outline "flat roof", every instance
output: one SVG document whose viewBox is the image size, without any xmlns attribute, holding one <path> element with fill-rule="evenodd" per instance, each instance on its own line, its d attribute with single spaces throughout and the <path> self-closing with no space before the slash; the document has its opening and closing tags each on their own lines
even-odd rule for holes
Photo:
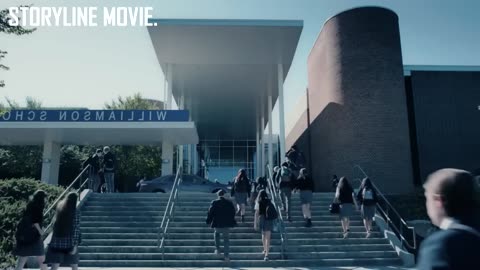
<svg viewBox="0 0 480 270">
<path fill-rule="evenodd" d="M 193 121 L 197 124 L 200 139 L 255 139 L 257 114 L 256 107 L 260 96 L 266 96 L 270 77 L 274 104 L 278 95 L 278 78 L 277 65 L 281 64 L 283 68 L 282 80 L 286 78 L 295 53 L 303 26 L 303 21 L 293 20 L 199 20 L 153 19 L 157 26 L 147 27 L 159 62 L 165 75 L 169 65 L 172 70 L 172 82 L 173 94 L 178 103 L 181 96 L 185 96 L 185 108 L 191 112 Z M 267 98 L 263 99 L 265 119 L 267 124 Z"/>
<path fill-rule="evenodd" d="M 86 145 L 99 144 L 122 145 L 151 145 L 160 144 L 165 141 L 175 144 L 197 144 L 199 140 L 194 121 L 189 121 L 188 111 L 182 110 L 46 110 L 12 110 L 0 115 L 0 145 L 40 145 L 48 141 L 64 144 Z"/>
<path fill-rule="evenodd" d="M 404 65 L 404 74 L 406 75 L 410 75 L 412 70 L 413 71 L 444 71 L 463 72 L 480 71 L 480 66 L 476 65 Z"/>
<path fill-rule="evenodd" d="M 0 145 L 41 145 L 47 141 L 51 141 L 62 144 L 87 145 L 105 144 L 112 145 L 160 145 L 164 140 L 178 145 L 183 144 L 197 144 L 199 140 L 194 122 L 153 122 L 143 123 L 135 122 L 131 123 L 127 122 L 116 122 L 112 123 L 90 122 L 81 123 L 69 122 L 2 122 L 0 125 Z"/>
</svg>

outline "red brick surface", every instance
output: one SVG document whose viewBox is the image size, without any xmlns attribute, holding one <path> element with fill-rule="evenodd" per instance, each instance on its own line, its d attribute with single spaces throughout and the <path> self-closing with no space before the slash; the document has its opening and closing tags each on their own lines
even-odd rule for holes
<svg viewBox="0 0 480 270">
<path fill-rule="evenodd" d="M 310 94 L 311 144 L 309 149 L 305 112 L 287 137 L 287 147 L 294 143 L 298 144 L 304 152 L 312 151 L 312 166 L 311 171 L 318 190 L 325 191 L 330 189 L 331 174 L 351 178 L 363 176 L 353 171 L 354 164 L 359 164 L 381 189 L 388 193 L 406 193 L 411 191 L 413 187 L 408 118 L 405 93 L 398 18 L 391 10 L 369 7 L 350 10 L 339 14 L 327 21 L 313 48 L 308 60 L 308 85 Z"/>
</svg>

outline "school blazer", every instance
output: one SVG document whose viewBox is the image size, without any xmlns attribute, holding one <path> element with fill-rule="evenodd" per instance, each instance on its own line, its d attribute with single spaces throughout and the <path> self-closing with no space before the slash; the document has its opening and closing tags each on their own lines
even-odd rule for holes
<svg viewBox="0 0 480 270">
<path fill-rule="evenodd" d="M 472 233 L 461 229 L 448 229 L 438 231 L 433 234 L 422 242 L 419 253 L 417 268 L 419 270 L 467 270 L 480 269 L 480 238 Z"/>
</svg>

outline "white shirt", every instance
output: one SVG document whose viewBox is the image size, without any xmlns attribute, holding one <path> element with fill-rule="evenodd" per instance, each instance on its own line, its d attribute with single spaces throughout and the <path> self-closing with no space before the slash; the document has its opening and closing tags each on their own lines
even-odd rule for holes
<svg viewBox="0 0 480 270">
<path fill-rule="evenodd" d="M 452 225 L 453 224 L 457 222 L 455 221 L 451 218 L 447 218 L 449 217 L 445 218 L 441 221 L 439 228 L 445 230 L 449 229 Z"/>
<path fill-rule="evenodd" d="M 439 227 L 444 230 L 451 229 L 459 229 L 465 231 L 467 231 L 479 237 L 480 237 L 480 232 L 479 232 L 475 229 L 469 226 L 464 225 L 460 223 L 454 219 L 450 218 L 444 218 L 441 222 Z"/>
</svg>

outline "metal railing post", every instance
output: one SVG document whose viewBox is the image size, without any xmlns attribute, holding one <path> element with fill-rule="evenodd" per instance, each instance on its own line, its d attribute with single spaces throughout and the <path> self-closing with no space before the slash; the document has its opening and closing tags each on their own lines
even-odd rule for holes
<svg viewBox="0 0 480 270">
<path fill-rule="evenodd" d="M 178 188 L 182 180 L 183 175 L 182 172 L 182 166 L 179 166 L 172 186 L 167 204 L 165 207 L 164 213 L 161 224 L 158 229 L 158 240 L 157 247 L 162 249 L 162 260 L 164 260 L 165 248 L 165 242 L 168 237 L 168 228 L 170 221 L 173 221 L 175 210 L 176 202 L 178 198 Z"/>
<path fill-rule="evenodd" d="M 76 192 L 78 196 L 78 200 L 80 200 L 80 197 L 81 189 L 85 184 L 88 179 L 82 183 L 82 180 L 83 176 L 88 170 L 91 166 L 87 165 L 72 182 L 54 201 L 47 209 L 43 214 L 44 220 L 45 218 L 46 220 L 53 210 L 54 211 L 57 204 L 62 198 L 72 190 L 74 190 L 74 186 L 77 186 L 77 181 L 79 186 L 79 187 L 76 191 Z M 45 238 L 47 237 L 53 225 L 53 219 L 52 219 L 45 229 Z"/>
<path fill-rule="evenodd" d="M 355 174 L 355 169 L 358 169 L 365 177 L 369 178 L 372 184 L 373 188 L 377 193 L 379 199 L 381 199 L 384 204 L 386 209 L 383 209 L 380 201 L 377 201 L 377 207 L 382 211 L 385 216 L 385 220 L 387 224 L 387 230 L 393 230 L 397 235 L 402 242 L 402 246 L 408 249 L 417 250 L 416 239 L 416 235 L 414 227 L 408 225 L 405 221 L 401 216 L 391 204 L 385 196 L 375 184 L 374 182 L 365 172 L 359 165 L 354 165 L 354 176 Z M 411 245 L 405 236 L 406 232 L 404 232 L 404 227 L 412 232 L 413 244 Z M 394 224 L 396 223 L 391 217 L 393 214 L 398 220 L 399 224 Z"/>
</svg>

